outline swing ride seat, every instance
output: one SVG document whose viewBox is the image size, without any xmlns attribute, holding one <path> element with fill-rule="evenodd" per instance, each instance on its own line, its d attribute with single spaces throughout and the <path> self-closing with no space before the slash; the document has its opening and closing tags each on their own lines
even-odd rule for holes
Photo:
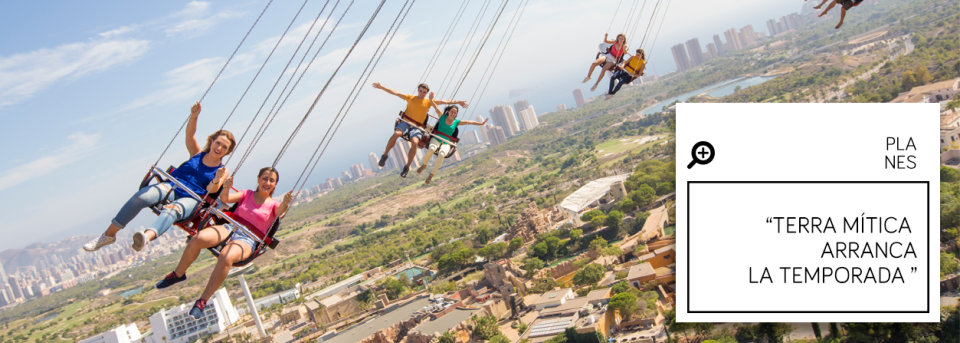
<svg viewBox="0 0 960 343">
<path fill-rule="evenodd" d="M 194 236 L 203 225 L 205 218 L 209 216 L 208 212 L 209 208 L 215 204 L 220 192 L 219 190 L 213 194 L 209 194 L 202 197 L 202 202 L 195 207 L 192 213 L 181 220 L 173 224 L 185 231 L 190 236 Z M 152 167 L 141 182 L 139 189 L 142 189 L 153 184 L 165 182 L 169 182 L 172 177 L 170 175 L 176 168 L 171 166 L 167 169 L 165 174 L 161 174 L 156 167 Z M 167 195 L 163 195 L 160 202 L 147 206 L 158 216 L 165 206 L 170 204 L 170 201 L 166 200 Z M 168 193 L 173 191 L 174 185 Z M 152 184 L 151 181 L 157 181 Z"/>
<path fill-rule="evenodd" d="M 245 259 L 234 263 L 232 267 L 243 267 L 251 262 L 266 251 L 263 247 L 268 247 L 271 249 L 275 249 L 279 242 L 274 236 L 280 225 L 280 220 L 278 217 L 273 223 L 268 231 L 266 236 L 262 239 L 262 243 L 258 245 L 252 254 Z M 207 249 L 214 257 L 219 257 L 222 250 L 231 239 L 234 233 L 238 230 L 245 230 L 238 227 L 236 227 L 227 237 L 215 246 Z M 204 218 L 205 227 L 213 225 L 222 225 L 228 223 L 227 219 L 220 218 L 211 213 Z M 222 213 L 233 218 L 233 214 L 237 209 L 239 201 Z"/>
<path fill-rule="evenodd" d="M 452 156 L 456 151 L 457 147 L 459 132 L 459 128 L 455 129 L 452 136 L 443 133 L 437 130 L 435 126 L 431 132 L 430 139 L 437 139 L 445 142 L 452 146 L 447 154 L 442 157 L 447 158 Z M 433 153 L 435 155 L 439 155 L 439 149 Z"/>
<path fill-rule="evenodd" d="M 399 118 L 395 122 L 394 127 L 401 121 L 407 122 L 409 124 L 420 130 L 423 134 L 418 143 L 418 147 L 422 149 L 427 147 L 427 142 L 430 138 L 430 130 L 425 129 L 427 119 L 425 118 L 424 123 L 419 123 L 412 118 L 406 115 L 404 111 L 399 111 Z M 409 142 L 412 138 L 409 136 L 410 130 L 408 130 L 402 134 L 401 138 Z"/>
</svg>

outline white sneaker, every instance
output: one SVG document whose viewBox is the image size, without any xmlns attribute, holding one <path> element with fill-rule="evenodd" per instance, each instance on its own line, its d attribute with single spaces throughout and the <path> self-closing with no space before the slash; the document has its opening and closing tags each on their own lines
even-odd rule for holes
<svg viewBox="0 0 960 343">
<path fill-rule="evenodd" d="M 102 234 L 98 239 L 89 242 L 83 245 L 83 249 L 90 252 L 95 251 L 106 245 L 113 244 L 117 238 L 108 236 Z"/>
<path fill-rule="evenodd" d="M 131 246 L 133 250 L 138 252 L 143 249 L 147 241 L 147 238 L 143 230 L 134 233 L 132 241 L 132 246 Z"/>
</svg>

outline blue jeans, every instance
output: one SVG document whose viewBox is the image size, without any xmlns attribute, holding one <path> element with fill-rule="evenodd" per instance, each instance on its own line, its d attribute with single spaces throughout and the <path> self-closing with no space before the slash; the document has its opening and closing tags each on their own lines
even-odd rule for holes
<svg viewBox="0 0 960 343">
<path fill-rule="evenodd" d="M 416 137 L 417 138 L 422 139 L 423 132 L 418 128 L 402 120 L 395 125 L 395 130 L 399 130 L 402 134 L 407 135 L 412 139 Z"/>
<path fill-rule="evenodd" d="M 158 216 L 156 220 L 150 227 L 156 232 L 158 237 L 167 231 L 175 222 L 183 220 L 192 215 L 198 204 L 198 200 L 188 197 L 176 198 L 172 190 L 168 191 L 167 189 L 172 189 L 171 183 L 161 183 L 152 185 L 141 189 L 128 200 L 119 211 L 111 222 L 122 229 L 143 209 L 160 202 L 163 199 L 169 200 L 176 209 L 164 208 Z"/>
<path fill-rule="evenodd" d="M 612 95 L 618 92 L 621 87 L 624 83 L 628 83 L 632 80 L 632 76 L 627 72 L 623 70 L 618 70 L 611 75 L 610 80 L 608 94 Z M 617 81 L 616 85 L 613 84 Z"/>
<path fill-rule="evenodd" d="M 242 242 L 248 245 L 252 250 L 250 251 L 256 251 L 259 244 L 257 241 L 258 239 L 251 235 L 240 229 L 235 229 L 233 224 L 228 223 L 223 226 L 232 232 L 228 239 L 228 243 L 234 241 L 238 242 Z"/>
</svg>

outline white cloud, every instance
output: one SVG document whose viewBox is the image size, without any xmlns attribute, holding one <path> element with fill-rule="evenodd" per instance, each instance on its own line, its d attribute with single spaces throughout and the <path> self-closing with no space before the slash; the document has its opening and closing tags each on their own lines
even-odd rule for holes
<svg viewBox="0 0 960 343">
<path fill-rule="evenodd" d="M 118 28 L 99 33 L 98 36 L 102 38 L 110 38 L 126 34 L 136 30 L 137 26 L 135 25 L 126 25 Z"/>
<path fill-rule="evenodd" d="M 223 63 L 223 58 L 205 58 L 190 62 L 167 72 L 162 82 L 162 88 L 135 100 L 120 110 L 124 112 L 153 105 L 182 102 L 195 97 L 212 80 Z"/>
<path fill-rule="evenodd" d="M 210 2 L 192 1 L 186 5 L 183 9 L 169 16 L 175 22 L 164 29 L 165 34 L 169 37 L 182 36 L 193 37 L 206 32 L 220 22 L 227 19 L 241 16 L 244 13 L 233 11 L 223 11 L 209 16 Z"/>
<path fill-rule="evenodd" d="M 39 157 L 29 162 L 14 167 L 5 171 L 0 174 L 0 191 L 39 177 L 49 174 L 62 167 L 82 159 L 94 151 L 101 137 L 99 134 L 88 134 L 81 132 L 76 132 L 67 136 L 67 142 L 52 154 Z"/>
<path fill-rule="evenodd" d="M 96 72 L 101 72 L 119 64 L 133 60 L 146 52 L 150 45 L 148 41 L 128 39 L 130 40 L 107 40 L 66 44 L 52 49 L 47 48 L 0 58 L 0 107 L 11 105 L 24 100 L 63 79 L 73 77 L 77 77 Z"/>
</svg>

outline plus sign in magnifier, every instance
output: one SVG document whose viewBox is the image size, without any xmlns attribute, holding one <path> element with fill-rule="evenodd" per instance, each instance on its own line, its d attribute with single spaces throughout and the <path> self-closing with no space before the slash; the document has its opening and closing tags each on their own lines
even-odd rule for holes
<svg viewBox="0 0 960 343">
<path fill-rule="evenodd" d="M 701 164 L 705 165 L 711 162 L 714 158 L 715 154 L 715 150 L 711 143 L 704 141 L 699 141 L 693 146 L 692 151 L 692 156 L 693 160 L 687 165 L 687 168 L 690 169 L 696 164 Z"/>
</svg>

